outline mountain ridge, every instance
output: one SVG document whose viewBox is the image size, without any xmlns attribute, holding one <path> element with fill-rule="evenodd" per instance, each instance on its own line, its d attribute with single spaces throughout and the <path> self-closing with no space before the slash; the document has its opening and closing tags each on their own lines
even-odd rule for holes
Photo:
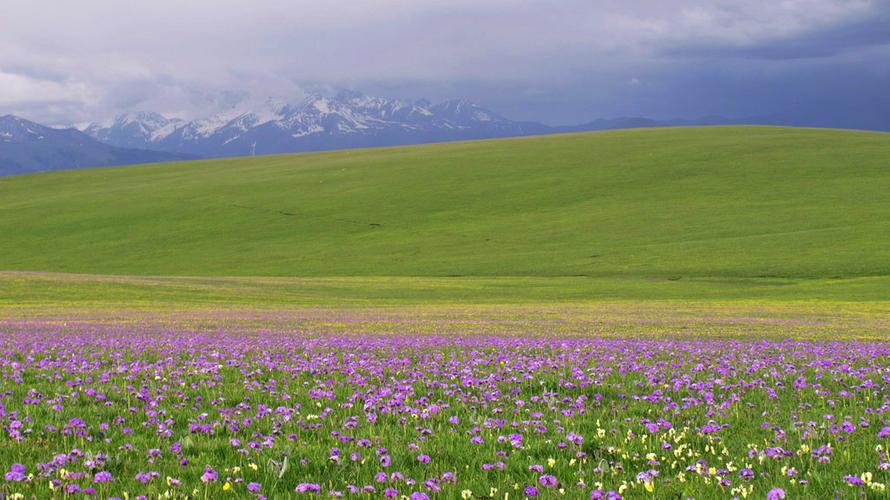
<svg viewBox="0 0 890 500">
<path fill-rule="evenodd" d="M 254 108 L 236 105 L 211 117 L 189 121 L 172 119 L 154 112 L 143 112 L 121 115 L 110 125 L 91 124 L 84 131 L 96 139 L 113 145 L 191 154 L 206 157 L 217 157 L 299 152 L 374 146 L 402 145 L 456 140 L 518 136 L 554 132 L 553 128 L 538 123 L 511 121 L 466 99 L 449 100 L 434 104 L 426 100 L 410 101 L 369 96 L 355 91 L 341 91 L 332 96 L 310 94 L 298 102 L 287 102 L 270 98 Z"/>
<path fill-rule="evenodd" d="M 123 165 L 194 159 L 194 156 L 169 152 L 118 147 L 105 144 L 74 128 L 60 129 L 51 128 L 13 115 L 0 116 L 0 175 L 10 175 L 55 170 L 101 166 Z"/>
<path fill-rule="evenodd" d="M 638 116 L 603 118 L 576 125 L 553 126 L 532 122 L 510 120 L 467 99 L 453 99 L 435 103 L 428 100 L 402 100 L 371 96 L 352 90 L 342 90 L 332 95 L 312 93 L 293 101 L 275 97 L 258 100 L 246 98 L 213 115 L 191 120 L 168 116 L 149 110 L 124 113 L 107 122 L 90 124 L 80 130 L 63 132 L 28 121 L 32 129 L 46 132 L 28 135 L 32 143 L 13 143 L 0 136 L 0 176 L 58 169 L 203 158 L 230 157 L 404 145 L 605 130 L 682 126 L 723 125 L 780 125 L 824 127 L 829 124 L 808 121 L 806 117 L 778 115 L 738 118 L 713 115 L 696 118 L 661 120 Z"/>
<path fill-rule="evenodd" d="M 244 101 L 209 117 L 189 121 L 165 116 L 149 111 L 119 115 L 110 125 L 91 124 L 84 131 L 98 140 L 117 146 L 190 154 L 203 157 L 229 157 L 401 145 L 575 132 L 653 127 L 720 125 L 765 125 L 826 127 L 824 123 L 811 122 L 804 117 L 787 116 L 782 114 L 738 118 L 710 115 L 695 118 L 659 119 L 637 116 L 595 119 L 581 124 L 553 126 L 535 122 L 510 120 L 467 99 L 452 99 L 433 104 L 428 99 L 404 100 L 370 96 L 354 90 L 342 90 L 332 95 L 308 94 L 302 99 L 292 102 L 279 98 L 269 98 L 261 102 Z"/>
</svg>

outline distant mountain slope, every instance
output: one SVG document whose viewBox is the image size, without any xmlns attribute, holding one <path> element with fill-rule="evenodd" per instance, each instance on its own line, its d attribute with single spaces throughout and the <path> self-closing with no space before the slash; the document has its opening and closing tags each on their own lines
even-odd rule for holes
<svg viewBox="0 0 890 500">
<path fill-rule="evenodd" d="M 647 283 L 652 280 L 839 278 L 890 275 L 890 133 L 733 126 L 656 128 L 248 158 L 219 159 L 135 168 L 88 169 L 0 179 L 0 269 L 132 275 L 396 276 L 587 276 Z"/>
<path fill-rule="evenodd" d="M 369 96 L 353 91 L 343 91 L 332 97 L 312 95 L 297 103 L 287 103 L 270 99 L 255 107 L 242 104 L 211 118 L 188 122 L 170 119 L 150 112 L 123 115 L 107 125 L 92 124 L 84 131 L 96 139 L 113 145 L 185 153 L 208 157 L 238 156 L 396 145 L 552 133 L 555 129 L 537 123 L 517 122 L 509 120 L 466 100 L 452 100 L 433 105 L 427 101 L 404 101 Z"/>
<path fill-rule="evenodd" d="M 168 119 L 157 113 L 149 112 L 139 112 L 135 113 L 128 113 L 118 116 L 113 123 L 106 127 L 93 124 L 83 131 L 96 139 L 104 143 L 127 148 L 143 148 L 156 137 L 162 137 L 168 135 L 178 126 L 184 124 L 184 120 L 174 119 Z"/>
<path fill-rule="evenodd" d="M 160 162 L 194 158 L 194 156 L 172 153 L 114 147 L 100 142 L 86 134 L 74 129 L 53 129 L 12 115 L 0 116 L 0 175 L 7 175 L 52 170 L 88 167 Z"/>
<path fill-rule="evenodd" d="M 0 175 L 64 168 L 155 162 L 198 157 L 216 158 L 389 146 L 604 130 L 707 125 L 768 125 L 825 126 L 806 117 L 777 115 L 741 118 L 715 116 L 681 119 L 658 120 L 645 117 L 622 117 L 599 119 L 578 125 L 550 126 L 534 122 L 513 121 L 467 100 L 457 99 L 434 104 L 427 100 L 410 101 L 368 96 L 360 92 L 345 90 L 331 96 L 312 94 L 293 102 L 271 98 L 258 102 L 249 97 L 210 117 L 189 121 L 148 111 L 125 113 L 108 122 L 91 124 L 82 131 L 50 129 L 30 122 L 23 129 L 13 117 L 4 117 L 9 137 L 0 139 Z M 26 129 L 35 130 L 34 134 L 25 133 Z M 12 136 L 19 138 L 13 145 Z"/>
</svg>

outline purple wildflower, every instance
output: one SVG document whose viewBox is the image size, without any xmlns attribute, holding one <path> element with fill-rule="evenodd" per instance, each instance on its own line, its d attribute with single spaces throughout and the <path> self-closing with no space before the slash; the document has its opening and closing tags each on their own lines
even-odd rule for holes
<svg viewBox="0 0 890 500">
<path fill-rule="evenodd" d="M 300 493 L 320 493 L 321 489 L 320 485 L 313 483 L 299 483 L 295 488 L 295 492 Z"/>
<path fill-rule="evenodd" d="M 549 488 L 557 486 L 557 480 L 555 476 L 545 474 L 540 476 L 539 483 L 544 487 Z"/>
<path fill-rule="evenodd" d="M 113 478 L 111 473 L 106 471 L 100 471 L 95 474 L 93 479 L 93 483 L 106 483 L 111 482 Z"/>
<path fill-rule="evenodd" d="M 766 498 L 768 500 L 781 500 L 786 498 L 786 493 L 782 488 L 776 487 L 768 491 Z"/>
</svg>

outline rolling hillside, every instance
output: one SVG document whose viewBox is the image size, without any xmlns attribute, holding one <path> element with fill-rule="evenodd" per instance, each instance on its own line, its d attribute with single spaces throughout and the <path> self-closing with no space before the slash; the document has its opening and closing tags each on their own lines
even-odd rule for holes
<svg viewBox="0 0 890 500">
<path fill-rule="evenodd" d="M 630 130 L 364 150 L 216 160 L 58 172 L 0 178 L 0 269 L 124 275 L 233 276 L 497 276 L 691 279 L 838 278 L 890 276 L 890 133 L 759 127 L 712 127 Z"/>
</svg>

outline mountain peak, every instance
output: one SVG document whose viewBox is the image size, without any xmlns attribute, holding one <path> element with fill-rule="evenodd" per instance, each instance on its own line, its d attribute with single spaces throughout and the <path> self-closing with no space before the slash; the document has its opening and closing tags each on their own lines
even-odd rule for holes
<svg viewBox="0 0 890 500">
<path fill-rule="evenodd" d="M 133 111 L 118 115 L 114 121 L 117 123 L 125 125 L 133 123 L 166 123 L 169 119 L 158 113 L 150 111 Z"/>
<path fill-rule="evenodd" d="M 88 135 L 73 128 L 63 129 L 52 128 L 12 115 L 0 116 L 0 175 L 5 175 L 68 168 L 75 168 L 105 165 L 119 165 L 185 159 L 184 155 L 162 152 L 155 152 L 114 147 L 94 139 Z"/>
<path fill-rule="evenodd" d="M 31 124 L 38 125 L 38 124 L 12 114 L 7 114 L 0 117 L 0 123 L 21 125 L 26 124 Z"/>
<path fill-rule="evenodd" d="M 294 152 L 495 137 L 546 132 L 545 126 L 511 122 L 465 99 L 457 99 L 433 105 L 427 100 L 408 101 L 368 95 L 354 90 L 340 90 L 334 94 L 306 93 L 301 99 L 289 101 L 272 97 L 264 99 L 242 99 L 225 111 L 210 117 L 189 122 L 169 120 L 154 112 L 128 113 L 125 118 L 105 127 L 90 127 L 87 131 L 92 137 L 116 146 L 153 149 L 206 156 L 233 156 L 253 154 Z"/>
<path fill-rule="evenodd" d="M 42 140 L 47 134 L 52 134 L 55 130 L 39 124 L 11 114 L 0 116 L 0 141 L 5 142 L 23 142 L 35 140 Z"/>
</svg>

